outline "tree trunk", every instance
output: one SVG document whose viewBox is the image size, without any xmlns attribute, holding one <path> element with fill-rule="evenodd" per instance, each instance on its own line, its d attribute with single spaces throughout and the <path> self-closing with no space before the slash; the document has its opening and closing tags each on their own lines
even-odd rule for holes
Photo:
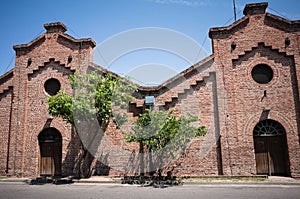
<svg viewBox="0 0 300 199">
<path fill-rule="evenodd" d="M 152 149 L 150 147 L 149 150 L 149 175 L 152 176 L 153 176 L 155 172 L 154 168 L 153 159 Z"/>
<path fill-rule="evenodd" d="M 144 146 L 142 142 L 139 142 L 140 146 L 139 147 L 139 156 L 140 170 L 140 176 L 144 176 Z"/>
</svg>

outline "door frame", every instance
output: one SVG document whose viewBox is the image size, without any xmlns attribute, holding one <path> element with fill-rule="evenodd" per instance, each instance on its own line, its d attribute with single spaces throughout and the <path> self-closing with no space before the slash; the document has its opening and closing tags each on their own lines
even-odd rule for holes
<svg viewBox="0 0 300 199">
<path fill-rule="evenodd" d="M 40 176 L 60 176 L 61 174 L 62 160 L 62 137 L 60 132 L 55 128 L 50 127 L 50 128 L 43 129 L 38 136 L 39 147 L 40 151 L 39 158 L 39 172 Z"/>
<path fill-rule="evenodd" d="M 255 158 L 256 168 L 257 174 L 269 175 L 269 176 L 273 175 L 284 176 L 290 176 L 289 159 L 288 148 L 287 143 L 286 132 L 283 126 L 279 122 L 269 119 L 258 122 L 253 131 L 253 137 Z"/>
</svg>

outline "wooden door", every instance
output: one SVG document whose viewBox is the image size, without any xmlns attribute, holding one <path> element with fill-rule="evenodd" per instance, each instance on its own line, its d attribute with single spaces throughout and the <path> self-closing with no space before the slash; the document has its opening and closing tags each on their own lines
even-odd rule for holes
<svg viewBox="0 0 300 199">
<path fill-rule="evenodd" d="M 54 161 L 53 157 L 41 157 L 40 171 L 40 175 L 43 176 L 53 176 L 55 172 Z"/>
<path fill-rule="evenodd" d="M 50 129 L 46 129 L 40 133 L 39 137 L 40 153 L 40 165 L 39 163 L 40 171 L 40 175 L 43 176 L 57 176 L 61 175 L 61 170 L 62 148 L 62 141 L 60 133 L 55 129 L 53 128 L 48 128 Z"/>
<path fill-rule="evenodd" d="M 278 175 L 282 176 L 287 175 L 287 161 L 288 163 L 286 156 L 286 148 L 284 142 L 283 136 L 273 136 L 275 137 L 270 137 L 269 141 L 268 139 L 269 150 L 269 154 L 272 165 L 271 170 L 271 174 L 274 175 Z"/>
<path fill-rule="evenodd" d="M 255 152 L 256 164 L 257 174 L 260 175 L 269 175 L 269 162 L 268 153 L 267 144 L 265 139 L 261 139 L 264 137 L 256 137 L 254 138 L 255 144 Z"/>
<path fill-rule="evenodd" d="M 254 137 L 255 147 L 255 154 L 256 162 L 257 174 L 262 175 L 281 175 L 283 176 L 288 175 L 287 166 L 288 158 L 286 158 L 287 155 L 286 150 L 286 145 L 285 141 L 284 136 L 260 136 L 262 137 L 256 136 L 258 137 Z"/>
<path fill-rule="evenodd" d="M 40 143 L 41 156 L 40 161 L 40 175 L 43 176 L 56 176 L 61 174 L 61 147 L 59 143 L 53 142 L 42 142 L 44 143 Z"/>
</svg>

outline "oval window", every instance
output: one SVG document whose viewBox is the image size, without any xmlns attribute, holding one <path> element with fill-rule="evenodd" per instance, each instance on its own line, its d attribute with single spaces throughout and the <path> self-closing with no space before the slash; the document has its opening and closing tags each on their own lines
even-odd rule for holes
<svg viewBox="0 0 300 199">
<path fill-rule="evenodd" d="M 252 77 L 257 83 L 264 84 L 269 83 L 273 78 L 273 71 L 271 67 L 265 64 L 259 64 L 254 67 L 251 72 Z"/>
<path fill-rule="evenodd" d="M 52 96 L 57 94 L 60 89 L 60 85 L 61 86 L 59 81 L 57 79 L 51 78 L 52 79 L 48 79 L 45 83 L 44 86 L 45 90 L 48 94 Z"/>
</svg>

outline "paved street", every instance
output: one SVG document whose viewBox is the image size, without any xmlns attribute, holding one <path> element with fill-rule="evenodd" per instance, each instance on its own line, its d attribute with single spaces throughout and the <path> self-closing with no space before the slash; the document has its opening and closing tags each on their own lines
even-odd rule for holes
<svg viewBox="0 0 300 199">
<path fill-rule="evenodd" d="M 95 184 L 79 183 L 64 185 L 55 185 L 51 184 L 41 185 L 29 185 L 22 183 L 8 183 L 0 183 L 0 199 L 21 199 L 31 198 L 48 199 L 52 198 L 69 199 L 121 199 L 132 199 L 143 198 L 147 199 L 160 198 L 168 199 L 181 198 L 187 199 L 202 198 L 209 199 L 218 198 L 227 199 L 236 198 L 241 199 L 246 198 L 283 199 L 281 198 L 300 199 L 300 185 L 276 185 L 236 184 L 216 184 L 190 185 L 186 185 L 173 187 L 163 188 L 143 187 L 130 185 L 110 184 Z"/>
</svg>

